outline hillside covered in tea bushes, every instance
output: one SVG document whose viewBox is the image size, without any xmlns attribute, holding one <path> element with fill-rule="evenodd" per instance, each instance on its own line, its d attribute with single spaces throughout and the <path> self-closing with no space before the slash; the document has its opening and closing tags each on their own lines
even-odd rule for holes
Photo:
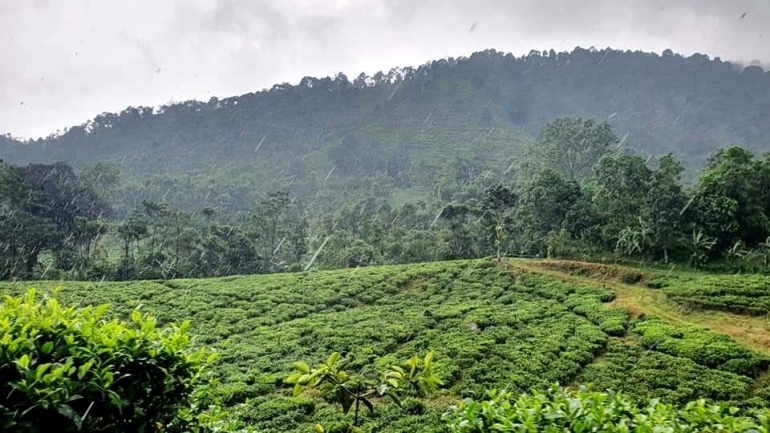
<svg viewBox="0 0 770 433">
<path fill-rule="evenodd" d="M 678 406 L 697 399 L 734 406 L 749 414 L 770 404 L 769 348 L 741 343 L 727 335 L 695 325 L 684 326 L 638 312 L 633 306 L 619 306 L 613 280 L 577 280 L 537 271 L 514 262 L 499 265 L 485 259 L 329 271 L 200 279 L 130 282 L 65 282 L 58 295 L 63 303 L 82 305 L 110 303 L 112 313 L 125 319 L 135 308 L 158 319 L 159 324 L 189 320 L 195 345 L 212 347 L 220 354 L 212 367 L 220 381 L 213 392 L 234 418 L 262 432 L 309 431 L 318 422 L 330 429 L 350 421 L 335 404 L 323 400 L 315 390 L 293 396 L 291 386 L 284 382 L 298 360 L 314 366 L 339 351 L 348 371 L 388 368 L 418 354 L 435 353 L 433 371 L 443 384 L 437 390 L 421 398 L 408 397 L 398 406 L 383 399 L 374 399 L 374 413 L 362 412 L 361 427 L 364 431 L 413 432 L 449 431 L 442 415 L 465 398 L 484 399 L 489 388 L 505 389 L 514 396 L 534 389 L 546 392 L 555 384 L 622 391 L 630 404 L 645 404 L 651 397 Z M 0 283 L 3 293 L 20 293 L 33 285 L 45 294 L 62 283 L 53 281 Z M 634 286 L 644 291 L 661 291 L 644 285 L 647 275 Z M 679 284 L 677 273 L 668 278 L 666 290 Z M 474 417 L 472 406 L 457 417 Z M 702 278 L 719 281 L 719 277 L 702 274 Z"/>
</svg>

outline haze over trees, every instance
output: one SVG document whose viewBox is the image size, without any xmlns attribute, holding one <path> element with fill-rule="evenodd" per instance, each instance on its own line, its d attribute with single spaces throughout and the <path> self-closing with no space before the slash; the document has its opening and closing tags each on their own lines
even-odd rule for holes
<svg viewBox="0 0 770 433">
<path fill-rule="evenodd" d="M 268 91 L 206 102 L 189 101 L 158 108 L 132 107 L 45 138 L 23 142 L 0 135 L 0 281 L 3 299 L 0 303 L 1 342 L 0 425 L 31 433 L 59 426 L 64 430 L 193 431 L 439 432 L 537 431 L 769 431 L 769 292 L 770 212 L 770 76 L 756 66 L 743 69 L 708 57 L 575 49 L 572 53 L 536 52 L 521 58 L 490 51 L 348 80 L 344 75 L 275 86 Z M 616 390 L 623 393 L 564 390 L 566 384 Z M 516 260 L 510 256 L 581 260 Z M 693 272 L 704 267 L 731 273 Z M 42 291 L 27 291 L 30 279 Z"/>
<path fill-rule="evenodd" d="M 23 143 L 3 135 L 0 150 L 3 160 L 3 278 L 61 276 L 120 279 L 239 274 L 299 270 L 309 266 L 331 268 L 477 257 L 500 254 L 687 262 L 696 267 L 713 260 L 738 268 L 760 269 L 770 235 L 766 191 L 768 163 L 759 153 L 767 148 L 769 103 L 770 78 L 756 66 L 743 69 L 699 54 L 689 57 L 579 48 L 570 53 L 538 52 L 519 58 L 490 50 L 459 59 L 448 59 L 368 77 L 305 78 L 297 85 L 275 85 L 271 90 L 219 100 L 173 104 L 156 109 L 133 106 L 117 114 L 106 113 L 60 134 Z"/>
</svg>

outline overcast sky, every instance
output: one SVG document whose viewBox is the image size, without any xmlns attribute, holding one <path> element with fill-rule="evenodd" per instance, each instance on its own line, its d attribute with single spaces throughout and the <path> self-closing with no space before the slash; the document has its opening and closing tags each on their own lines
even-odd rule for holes
<svg viewBox="0 0 770 433">
<path fill-rule="evenodd" d="M 490 47 L 521 56 L 533 49 L 570 50 L 576 46 L 594 46 L 660 52 L 668 47 L 683 54 L 698 52 L 731 60 L 770 63 L 770 0 L 285 0 L 0 0 L 0 131 L 23 137 L 37 137 L 83 122 L 104 111 L 119 111 L 130 105 L 158 106 L 171 101 L 230 96 L 260 90 L 281 82 L 297 83 L 303 76 L 327 76 L 342 71 L 352 79 L 362 70 L 370 74 L 396 66 L 415 66 L 442 57 L 467 55 Z"/>
</svg>

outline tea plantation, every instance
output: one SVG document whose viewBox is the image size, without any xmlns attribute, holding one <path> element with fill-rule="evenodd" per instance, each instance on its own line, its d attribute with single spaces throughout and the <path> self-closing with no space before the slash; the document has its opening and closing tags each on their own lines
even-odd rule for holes
<svg viewBox="0 0 770 433">
<path fill-rule="evenodd" d="M 696 327 L 675 327 L 652 317 L 631 318 L 629 311 L 604 305 L 614 299 L 615 293 L 599 284 L 589 286 L 564 282 L 550 276 L 497 266 L 485 259 L 317 272 L 203 279 L 109 283 L 65 282 L 58 296 L 64 304 L 111 304 L 111 312 L 125 318 L 135 309 L 155 316 L 160 323 L 191 321 L 191 333 L 196 336 L 195 344 L 214 348 L 220 354 L 213 367 L 220 382 L 214 391 L 233 416 L 262 432 L 307 432 L 320 422 L 330 431 L 344 419 L 339 409 L 311 390 L 295 396 L 284 380 L 292 371 L 295 360 L 314 365 L 339 351 L 352 371 L 371 365 L 383 368 L 434 349 L 434 371 L 445 384 L 428 399 L 406 399 L 400 406 L 376 399 L 374 412 L 364 414 L 361 428 L 365 431 L 412 432 L 447 431 L 451 423 L 441 416 L 464 398 L 484 399 L 489 388 L 505 389 L 514 396 L 535 389 L 547 392 L 555 383 L 574 388 L 583 384 L 597 391 L 620 390 L 634 403 L 656 397 L 665 403 L 682 404 L 702 397 L 711 402 L 723 402 L 750 411 L 770 405 L 769 357 L 741 346 L 726 336 Z M 0 284 L 3 293 L 20 294 L 32 285 L 45 294 L 60 285 L 57 281 Z"/>
</svg>

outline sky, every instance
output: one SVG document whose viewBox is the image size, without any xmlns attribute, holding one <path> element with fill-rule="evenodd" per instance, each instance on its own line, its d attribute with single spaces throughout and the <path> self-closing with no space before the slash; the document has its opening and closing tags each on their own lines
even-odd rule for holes
<svg viewBox="0 0 770 433">
<path fill-rule="evenodd" d="M 438 58 L 467 56 L 476 51 L 492 48 L 522 56 L 532 49 L 570 51 L 577 46 L 651 51 L 659 53 L 668 48 L 685 55 L 699 53 L 747 64 L 756 60 L 770 65 L 770 0 L 173 0 L 0 0 L 0 132 L 23 138 L 45 136 L 69 126 L 80 124 L 103 112 L 118 112 L 129 106 L 158 106 L 174 101 L 233 96 L 268 88 L 277 83 L 298 83 L 303 76 L 327 77 L 343 71 L 351 80 L 362 71 L 369 74 L 399 66 L 416 66 Z"/>
</svg>

